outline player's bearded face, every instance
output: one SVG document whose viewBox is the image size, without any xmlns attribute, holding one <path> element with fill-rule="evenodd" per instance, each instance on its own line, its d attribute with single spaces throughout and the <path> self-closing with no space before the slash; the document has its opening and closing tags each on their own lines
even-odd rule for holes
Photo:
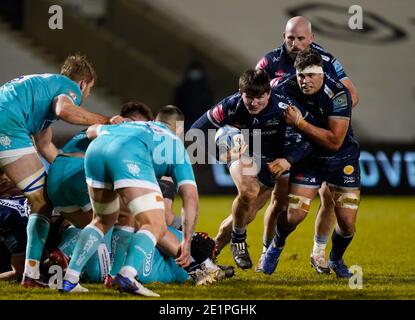
<svg viewBox="0 0 415 320">
<path fill-rule="evenodd" d="M 299 85 L 303 93 L 307 95 L 312 95 L 319 91 L 322 86 L 323 86 L 324 80 L 324 74 L 322 73 L 298 73 L 297 76 L 298 85 Z"/>
<path fill-rule="evenodd" d="M 249 113 L 254 115 L 260 113 L 268 104 L 270 96 L 270 95 L 269 91 L 259 96 L 253 96 L 248 94 L 244 92 L 243 94 L 242 92 L 242 98 L 245 105 Z"/>
<path fill-rule="evenodd" d="M 287 52 L 292 59 L 296 58 L 297 54 L 308 51 L 313 40 L 312 34 L 301 30 L 295 30 L 291 31 L 286 31 L 284 34 L 284 40 Z"/>
</svg>

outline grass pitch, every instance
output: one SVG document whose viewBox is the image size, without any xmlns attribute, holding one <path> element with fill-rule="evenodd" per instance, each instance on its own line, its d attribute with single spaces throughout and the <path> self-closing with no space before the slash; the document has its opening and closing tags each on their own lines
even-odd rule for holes
<svg viewBox="0 0 415 320">
<path fill-rule="evenodd" d="M 364 196 L 358 214 L 356 235 L 345 255 L 345 260 L 349 266 L 358 265 L 363 269 L 363 289 L 350 289 L 348 280 L 339 280 L 333 275 L 319 275 L 309 266 L 309 256 L 312 246 L 315 213 L 319 202 L 314 200 L 309 216 L 300 225 L 294 233 L 290 235 L 276 271 L 272 276 L 237 269 L 234 277 L 214 285 L 197 287 L 190 284 L 151 284 L 147 286 L 162 296 L 156 299 L 189 300 L 220 299 L 262 299 L 266 300 L 303 299 L 415 299 L 415 197 L 374 197 Z M 69 294 L 63 295 L 51 290 L 27 290 L 12 282 L 0 282 L 0 299 L 15 299 L 19 300 L 44 299 L 56 300 L 65 299 L 99 300 L 112 299 L 147 299 L 105 289 L 100 285 L 85 285 L 91 292 L 83 294 Z M 197 231 L 205 231 L 214 236 L 220 223 L 230 212 L 232 196 L 221 196 L 219 197 L 201 197 L 199 218 L 197 226 Z M 251 257 L 255 265 L 261 252 L 262 240 L 263 210 L 261 210 L 255 220 L 248 227 L 248 240 Z M 228 246 L 222 252 L 219 258 L 219 264 L 234 264 Z M 176 202 L 177 213 L 180 204 Z"/>
</svg>

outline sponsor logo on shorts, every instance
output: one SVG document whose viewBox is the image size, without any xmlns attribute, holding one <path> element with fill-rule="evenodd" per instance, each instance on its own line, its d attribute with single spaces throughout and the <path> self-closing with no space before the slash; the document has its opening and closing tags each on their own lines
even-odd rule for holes
<svg viewBox="0 0 415 320">
<path fill-rule="evenodd" d="M 11 143 L 11 139 L 7 136 L 4 135 L 0 136 L 0 144 L 4 147 L 10 147 Z"/>
<path fill-rule="evenodd" d="M 310 183 L 316 183 L 316 178 L 312 177 L 306 177 L 302 175 L 296 175 L 295 178 L 296 180 L 305 182 Z"/>
<path fill-rule="evenodd" d="M 344 177 L 344 184 L 352 184 L 356 182 L 356 181 L 355 177 Z"/>
<path fill-rule="evenodd" d="M 348 165 L 344 167 L 343 170 L 344 174 L 349 175 L 351 175 L 354 171 L 354 167 L 352 165 Z"/>
</svg>

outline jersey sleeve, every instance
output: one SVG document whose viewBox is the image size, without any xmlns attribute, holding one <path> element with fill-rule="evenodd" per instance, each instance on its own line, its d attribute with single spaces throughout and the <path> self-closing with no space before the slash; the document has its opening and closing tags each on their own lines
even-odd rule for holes
<svg viewBox="0 0 415 320">
<path fill-rule="evenodd" d="M 339 118 L 344 119 L 350 119 L 351 117 L 351 113 L 352 105 L 351 98 L 350 94 L 347 89 L 340 91 L 334 95 L 331 99 L 332 108 L 330 110 L 329 117 Z"/>
<path fill-rule="evenodd" d="M 227 97 L 221 101 L 207 112 L 207 117 L 210 123 L 211 123 L 217 128 L 221 127 L 227 124 L 229 119 L 229 114 L 234 113 L 230 110 L 236 109 L 241 96 L 239 93 L 234 94 L 234 95 Z"/>
<path fill-rule="evenodd" d="M 275 76 L 272 71 L 272 61 L 271 52 L 261 58 L 257 63 L 255 69 L 261 69 L 267 72 L 271 79 L 273 79 Z"/>
<path fill-rule="evenodd" d="M 62 77 L 61 80 L 61 85 L 59 91 L 58 91 L 56 96 L 58 96 L 63 95 L 68 97 L 73 103 L 73 104 L 78 106 L 81 104 L 82 98 L 82 93 L 78 85 L 67 77 Z"/>
<path fill-rule="evenodd" d="M 333 57 L 332 58 L 330 62 L 332 65 L 334 69 L 335 73 L 337 77 L 340 81 L 348 78 L 347 74 L 346 74 L 343 66 L 341 62 L 337 59 Z"/>
</svg>

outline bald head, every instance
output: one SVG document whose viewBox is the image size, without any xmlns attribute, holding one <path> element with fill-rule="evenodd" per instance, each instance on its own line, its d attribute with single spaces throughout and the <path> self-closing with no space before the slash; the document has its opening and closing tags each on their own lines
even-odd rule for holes
<svg viewBox="0 0 415 320">
<path fill-rule="evenodd" d="M 302 16 L 297 16 L 288 20 L 286 25 L 285 32 L 300 31 L 312 34 L 312 29 L 310 21 L 306 18 Z"/>
<path fill-rule="evenodd" d="M 314 37 L 310 21 L 304 17 L 300 16 L 296 16 L 288 20 L 283 37 L 286 48 L 289 55 L 294 59 L 298 53 L 308 51 L 310 47 L 310 44 L 314 41 Z"/>
</svg>

